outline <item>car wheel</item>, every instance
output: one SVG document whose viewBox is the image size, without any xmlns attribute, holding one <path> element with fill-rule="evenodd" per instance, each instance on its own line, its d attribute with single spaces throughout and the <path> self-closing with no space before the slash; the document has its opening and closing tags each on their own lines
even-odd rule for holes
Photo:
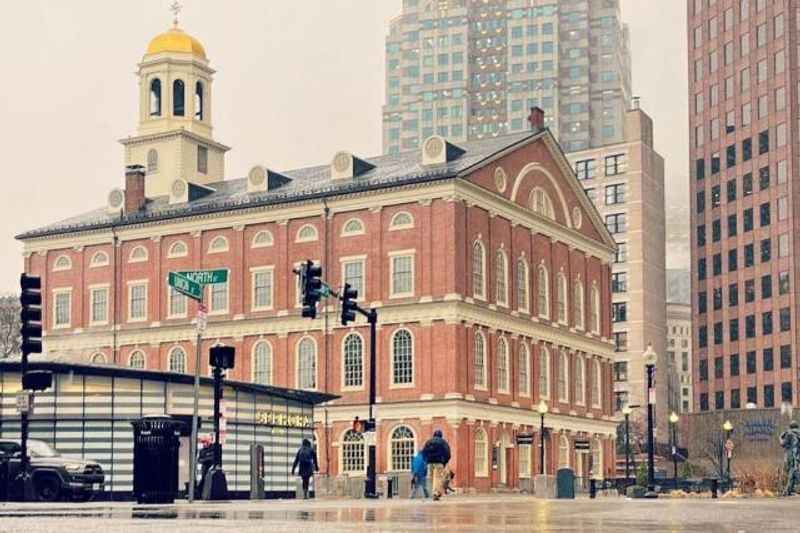
<svg viewBox="0 0 800 533">
<path fill-rule="evenodd" d="M 60 500 L 61 485 L 60 481 L 57 477 L 50 475 L 43 476 L 40 476 L 35 479 L 35 489 L 38 500 L 45 502 L 55 502 Z"/>
</svg>

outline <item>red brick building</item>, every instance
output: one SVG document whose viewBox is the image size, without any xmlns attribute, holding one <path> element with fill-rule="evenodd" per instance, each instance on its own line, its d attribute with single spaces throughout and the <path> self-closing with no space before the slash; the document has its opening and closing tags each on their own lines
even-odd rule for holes
<svg viewBox="0 0 800 533">
<path fill-rule="evenodd" d="M 339 151 L 331 164 L 278 172 L 257 165 L 245 179 L 224 180 L 224 165 L 210 164 L 228 148 L 210 139 L 210 75 L 203 48 L 194 38 L 183 48 L 158 36 L 140 63 L 143 111 L 139 136 L 126 139 L 126 189 L 111 191 L 108 206 L 19 236 L 25 245 L 25 271 L 42 277 L 45 300 L 45 345 L 48 356 L 190 373 L 194 367 L 195 303 L 173 293 L 166 283 L 169 271 L 220 268 L 229 270 L 229 282 L 205 289 L 209 315 L 202 351 L 218 341 L 238 349 L 233 379 L 330 392 L 342 397 L 316 412 L 321 469 L 333 475 L 363 475 L 366 459 L 363 439 L 349 431 L 354 416 L 366 417 L 369 332 L 363 320 L 342 328 L 333 299 L 314 320 L 300 318 L 295 264 L 309 258 L 322 264 L 326 281 L 336 287 L 346 280 L 358 288 L 363 304 L 378 309 L 377 370 L 378 472 L 407 470 L 410 456 L 439 427 L 451 444 L 458 486 L 479 489 L 522 486 L 540 469 L 537 446 L 515 444 L 517 433 L 538 433 L 537 403 L 547 401 L 546 470 L 569 464 L 583 477 L 611 475 L 614 462 L 615 422 L 612 417 L 610 271 L 614 243 L 538 112 L 532 113 L 534 131 L 454 146 L 437 135 L 426 140 L 421 151 L 364 159 Z M 186 110 L 183 92 L 187 86 L 200 88 Z M 575 451 L 574 440 L 590 440 L 591 451 Z"/>
</svg>

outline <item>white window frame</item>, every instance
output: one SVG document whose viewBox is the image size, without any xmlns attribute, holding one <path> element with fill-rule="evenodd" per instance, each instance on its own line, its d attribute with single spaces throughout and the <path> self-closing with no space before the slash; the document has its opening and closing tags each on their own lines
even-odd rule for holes
<svg viewBox="0 0 800 533">
<path fill-rule="evenodd" d="M 497 250 L 495 257 L 495 273 L 496 277 L 495 286 L 495 296 L 497 305 L 505 307 L 509 307 L 508 274 L 508 257 L 504 250 L 501 248 Z M 497 264 L 502 256 L 502 269 Z M 502 292 L 499 282 L 502 279 Z"/>
<path fill-rule="evenodd" d="M 486 299 L 486 288 L 487 284 L 486 269 L 486 248 L 481 239 L 479 238 L 472 243 L 470 258 L 470 271 L 472 282 L 472 297 L 485 301 Z M 476 254 L 479 247 L 481 256 L 480 259 L 481 263 L 480 268 L 480 290 L 477 290 L 476 285 L 476 274 L 475 270 L 476 262 Z"/>
<path fill-rule="evenodd" d="M 295 241 L 297 243 L 310 242 L 314 242 L 318 240 L 318 231 L 316 227 L 312 224 L 307 223 L 302 225 L 297 231 Z M 305 230 L 310 228 L 313 232 L 313 235 L 309 234 L 308 236 L 302 236 L 302 234 Z"/>
<path fill-rule="evenodd" d="M 53 311 L 52 316 L 53 329 L 66 329 L 71 327 L 72 297 L 72 287 L 67 288 L 63 287 L 61 288 L 57 288 L 52 290 Z M 58 314 L 58 304 L 57 306 L 58 295 L 68 294 L 67 307 L 67 313 L 68 321 L 65 323 L 59 324 L 57 320 Z"/>
<path fill-rule="evenodd" d="M 586 362 L 584 357 L 580 354 L 576 354 L 575 359 L 575 377 L 576 377 L 574 386 L 575 392 L 575 404 L 580 405 L 586 405 Z"/>
<path fill-rule="evenodd" d="M 346 391 L 357 391 L 364 390 L 365 384 L 365 375 L 367 368 L 365 358 L 365 347 L 366 345 L 363 336 L 357 331 L 351 330 L 342 337 L 340 345 L 341 363 L 341 390 Z M 355 336 L 360 340 L 361 352 L 361 385 L 346 385 L 346 355 L 345 357 L 346 342 L 351 336 Z"/>
<path fill-rule="evenodd" d="M 52 271 L 56 272 L 57 271 L 64 271 L 72 269 L 72 260 L 69 255 L 63 254 L 57 257 L 53 264 Z M 63 263 L 61 262 L 64 261 L 64 263 L 60 265 L 59 263 Z"/>
<path fill-rule="evenodd" d="M 550 295 L 550 277 L 548 269 L 544 263 L 541 263 L 537 268 L 537 300 L 536 305 L 537 315 L 541 318 L 550 319 L 551 308 Z M 545 305 L 544 314 L 542 311 L 540 302 L 541 298 L 541 291 L 544 290 L 544 301 Z M 545 279 L 546 283 L 542 283 L 541 272 L 544 272 Z"/>
<path fill-rule="evenodd" d="M 367 255 L 358 255 L 354 256 L 340 257 L 342 287 L 347 280 L 346 277 L 346 268 L 348 264 L 361 264 L 361 277 L 362 279 L 361 286 L 358 291 L 358 296 L 355 301 L 365 301 L 367 282 L 367 274 L 366 263 Z"/>
<path fill-rule="evenodd" d="M 393 215 L 390 222 L 389 231 L 395 231 L 399 230 L 412 229 L 414 226 L 414 217 L 410 212 L 406 211 L 399 211 Z M 397 222 L 396 219 L 401 215 L 407 215 L 409 218 L 409 222 Z"/>
<path fill-rule="evenodd" d="M 561 349 L 559 352 L 559 356 L 557 378 L 557 395 L 559 403 L 569 403 L 570 382 L 569 361 L 569 354 L 567 350 Z M 563 392 L 561 386 L 562 380 L 560 379 L 563 374 Z"/>
<path fill-rule="evenodd" d="M 597 335 L 600 335 L 600 325 L 601 321 L 600 316 L 600 294 L 596 282 L 593 282 L 591 292 L 591 303 L 590 322 L 591 332 Z"/>
<path fill-rule="evenodd" d="M 226 300 L 224 309 L 217 309 L 213 308 L 213 286 L 217 284 L 209 284 L 205 286 L 205 302 L 207 302 L 208 311 L 208 315 L 222 315 L 229 314 L 230 310 L 231 282 L 230 269 L 224 269 L 228 271 L 228 277 L 224 285 L 226 285 Z"/>
<path fill-rule="evenodd" d="M 540 346 L 539 353 L 539 362 L 538 391 L 540 399 L 550 399 L 552 395 L 551 371 L 552 359 L 552 355 L 549 348 L 545 346 Z M 542 385 L 543 381 L 546 385 L 546 391 L 542 393 Z"/>
<path fill-rule="evenodd" d="M 176 345 L 171 348 L 167 353 L 167 371 L 174 373 L 187 373 L 188 369 L 188 358 L 186 350 L 180 345 Z M 176 372 L 172 367 L 172 357 L 175 350 L 180 350 L 183 356 L 183 364 L 184 368 L 182 372 Z"/>
<path fill-rule="evenodd" d="M 481 427 L 476 427 L 473 437 L 473 446 L 474 452 L 473 457 L 474 473 L 475 477 L 489 477 L 489 451 L 490 445 L 487 432 Z M 479 463 L 479 441 L 483 449 Z M 477 437 L 481 435 L 481 440 Z"/>
<path fill-rule="evenodd" d="M 149 280 L 142 279 L 140 280 L 132 280 L 127 282 L 127 323 L 145 322 L 148 320 L 149 302 Z M 133 303 L 133 287 L 144 286 L 144 317 L 132 317 Z"/>
<path fill-rule="evenodd" d="M 394 330 L 390 338 L 390 347 L 389 351 L 390 357 L 390 388 L 394 389 L 411 388 L 415 387 L 416 382 L 415 337 L 412 331 L 403 325 Z M 401 331 L 408 333 L 410 339 L 411 363 L 411 381 L 408 383 L 397 383 L 395 380 L 395 353 L 394 349 L 395 339 Z"/>
<path fill-rule="evenodd" d="M 517 362 L 525 365 L 525 371 L 524 373 L 526 377 L 525 388 L 521 387 L 522 381 L 522 376 L 521 367 L 518 371 L 519 381 L 518 385 L 519 395 L 522 397 L 531 397 L 531 352 L 527 344 L 521 340 L 520 341 L 518 347 Z"/>
<path fill-rule="evenodd" d="M 562 433 L 559 437 L 558 456 L 558 468 L 570 468 L 571 464 L 571 451 L 569 439 L 566 435 Z M 564 457 L 566 458 L 566 461 L 562 461 L 562 453 L 564 453 Z M 566 446 L 563 445 L 566 443 Z"/>
<path fill-rule="evenodd" d="M 523 479 L 531 478 L 532 466 L 531 460 L 532 458 L 532 450 L 533 446 L 530 444 L 518 444 L 518 476 Z M 523 457 L 526 459 L 523 461 Z"/>
<path fill-rule="evenodd" d="M 251 280 L 250 295 L 251 311 L 253 312 L 274 310 L 274 288 L 275 282 L 274 269 L 275 271 L 274 265 L 266 265 L 268 266 L 250 267 Z M 269 303 L 268 305 L 257 305 L 256 300 L 256 274 L 268 274 L 270 278 Z"/>
<path fill-rule="evenodd" d="M 593 368 L 592 405 L 595 408 L 601 408 L 602 383 L 602 367 L 600 361 L 596 358 L 594 359 Z M 596 395 L 595 392 L 595 387 L 596 389 Z"/>
<path fill-rule="evenodd" d="M 93 365 L 98 365 L 107 364 L 108 361 L 106 356 L 103 352 L 99 351 L 92 354 L 89 361 Z"/>
<path fill-rule="evenodd" d="M 109 255 L 105 251 L 99 250 L 94 253 L 90 259 L 89 268 L 96 268 L 101 267 L 108 266 L 110 262 Z"/>
<path fill-rule="evenodd" d="M 582 331 L 585 330 L 585 292 L 583 282 L 579 277 L 575 282 L 574 287 L 575 288 L 574 293 L 573 311 L 575 328 Z"/>
<path fill-rule="evenodd" d="M 407 424 L 400 423 L 391 428 L 392 429 L 388 432 L 389 440 L 387 449 L 388 467 L 390 472 L 404 472 L 408 471 L 408 468 L 395 468 L 395 451 L 393 445 L 396 442 L 407 442 L 410 440 L 412 444 L 411 455 L 409 458 L 409 463 L 413 462 L 413 458 L 417 451 L 417 436 L 415 430 Z M 411 439 L 395 439 L 393 434 L 401 428 L 405 428 L 411 435 Z"/>
<path fill-rule="evenodd" d="M 128 365 L 127 363 L 128 368 L 143 369 L 147 369 L 147 356 L 144 351 L 139 349 L 135 349 L 129 354 L 128 359 Z M 143 363 L 142 367 L 135 367 L 131 366 L 131 362 L 135 354 L 141 354 Z"/>
<path fill-rule="evenodd" d="M 92 326 L 107 325 L 109 321 L 110 293 L 110 284 L 89 285 L 89 324 Z M 94 294 L 100 291 L 105 291 L 106 295 L 106 300 L 105 319 L 94 321 L 94 315 L 95 307 Z"/>
<path fill-rule="evenodd" d="M 183 313 L 175 314 L 172 313 L 172 306 L 174 294 L 180 294 L 167 284 L 166 290 L 167 296 L 167 310 L 166 308 L 167 315 L 166 319 L 173 319 L 186 318 L 188 315 L 188 297 L 184 295 L 181 295 L 184 299 L 185 304 Z"/>
<path fill-rule="evenodd" d="M 144 262 L 148 261 L 149 257 L 149 251 L 145 246 L 141 245 L 137 245 L 132 248 L 128 256 L 128 263 L 133 263 Z M 135 257 L 139 252 L 141 250 L 143 253 L 140 257 Z"/>
<path fill-rule="evenodd" d="M 515 287 L 517 291 L 517 310 L 521 312 L 528 313 L 530 312 L 530 275 L 528 262 L 523 255 L 517 261 L 517 276 L 515 280 Z M 524 271 L 524 286 L 522 287 L 525 297 L 525 306 L 520 306 L 519 292 L 520 288 L 517 286 L 520 278 L 519 271 L 521 266 Z"/>
<path fill-rule="evenodd" d="M 407 250 L 402 250 L 389 252 L 388 255 L 390 263 L 389 282 L 390 299 L 413 297 L 415 293 L 415 289 L 416 249 L 409 249 Z M 411 290 L 404 292 L 394 292 L 395 260 L 404 257 L 409 257 L 411 261 L 411 284 Z"/>
<path fill-rule="evenodd" d="M 509 344 L 505 338 L 501 336 L 498 340 L 496 350 L 497 350 L 495 359 L 496 363 L 497 389 L 499 393 L 509 394 L 510 390 L 510 377 L 511 373 L 510 368 L 510 353 Z M 504 376 L 501 376 L 500 354 L 501 346 L 502 345 L 505 352 L 504 356 L 505 364 Z M 501 377 L 505 380 L 505 385 L 501 387 Z"/>
<path fill-rule="evenodd" d="M 348 434 L 353 431 L 351 428 L 347 428 L 342 434 L 339 443 L 339 458 L 340 472 L 348 477 L 361 476 L 365 474 L 367 466 L 367 451 L 368 447 L 363 434 L 357 434 L 360 438 L 362 453 L 361 464 L 363 465 L 363 469 L 358 469 L 354 470 L 345 468 L 345 448 L 346 446 L 345 439 Z"/>
<path fill-rule="evenodd" d="M 251 242 L 251 248 L 256 248 L 269 247 L 274 245 L 274 238 L 272 234 L 269 230 L 259 230 L 253 235 Z M 264 236 L 263 242 L 259 242 L 260 237 Z"/>
<path fill-rule="evenodd" d="M 225 236 L 221 235 L 217 235 L 210 240 L 207 251 L 208 254 L 222 253 L 227 252 L 230 250 L 229 240 Z"/>
<path fill-rule="evenodd" d="M 342 225 L 341 236 L 344 237 L 356 236 L 365 234 L 365 227 L 363 221 L 357 217 L 353 217 L 349 219 Z M 358 225 L 357 229 L 352 229 L 348 230 L 347 227 L 352 223 L 357 223 Z"/>
<path fill-rule="evenodd" d="M 273 361 L 273 348 L 270 342 L 265 339 L 261 338 L 253 343 L 251 350 L 251 382 L 256 384 L 267 385 L 272 385 L 274 380 L 273 370 L 274 366 Z M 267 355 L 267 367 L 266 371 L 268 378 L 267 383 L 261 383 L 256 380 L 256 362 L 257 350 L 261 345 L 266 346 L 267 350 L 266 357 Z"/>
<path fill-rule="evenodd" d="M 297 341 L 295 348 L 295 380 L 296 388 L 300 390 L 318 390 L 319 351 L 316 339 L 313 336 L 305 335 Z M 311 341 L 314 349 L 313 353 L 314 357 L 314 367 L 313 371 L 314 383 L 314 387 L 300 387 L 300 348 L 302 343 L 307 339 Z"/>
<path fill-rule="evenodd" d="M 563 271 L 559 271 L 556 276 L 557 322 L 563 325 L 568 325 L 569 321 L 569 285 L 566 276 Z M 561 301 L 563 296 L 563 302 Z"/>
<path fill-rule="evenodd" d="M 185 241 L 181 240 L 175 240 L 170 246 L 166 257 L 170 259 L 184 257 L 188 256 L 189 248 Z M 183 251 L 176 251 L 176 247 L 183 246 Z"/>
<path fill-rule="evenodd" d="M 480 329 L 475 329 L 472 340 L 472 366 L 475 373 L 472 385 L 477 390 L 488 390 L 487 361 L 488 354 L 487 349 L 487 342 L 486 337 Z M 480 384 L 477 380 L 477 368 L 478 366 L 476 361 L 477 351 L 477 339 L 481 338 L 481 363 L 480 367 L 481 371 L 481 379 Z"/>
</svg>

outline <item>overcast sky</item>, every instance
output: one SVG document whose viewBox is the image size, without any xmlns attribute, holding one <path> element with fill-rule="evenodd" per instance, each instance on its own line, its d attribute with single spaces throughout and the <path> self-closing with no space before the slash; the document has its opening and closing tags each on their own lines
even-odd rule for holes
<svg viewBox="0 0 800 533">
<path fill-rule="evenodd" d="M 21 245 L 12 238 L 15 234 L 104 205 L 109 190 L 123 185 L 123 151 L 117 140 L 135 132 L 139 98 L 135 70 L 150 39 L 170 26 L 169 0 L 89 0 L 0 0 L 0 166 L 5 197 L 0 214 L 0 291 L 17 291 L 18 275 L 22 268 Z M 215 139 L 234 148 L 227 155 L 227 177 L 242 177 L 253 164 L 261 163 L 277 169 L 327 163 L 338 149 L 347 149 L 367 157 L 381 152 L 381 108 L 384 91 L 384 39 L 389 20 L 400 11 L 401 0 L 185 0 L 180 25 L 204 44 L 215 74 L 213 117 Z M 656 148 L 666 157 L 668 206 L 688 204 L 685 2 L 677 0 L 623 0 L 623 19 L 631 25 L 634 93 L 642 97 L 642 107 L 654 117 Z M 667 262 L 689 263 L 682 257 Z"/>
</svg>

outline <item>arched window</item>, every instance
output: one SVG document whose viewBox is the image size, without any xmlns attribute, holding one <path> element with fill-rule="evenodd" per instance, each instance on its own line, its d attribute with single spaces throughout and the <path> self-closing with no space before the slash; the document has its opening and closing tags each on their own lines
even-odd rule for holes
<svg viewBox="0 0 800 533">
<path fill-rule="evenodd" d="M 568 374 L 569 356 L 565 350 L 561 350 L 559 360 L 557 367 L 557 379 L 558 397 L 559 401 L 566 403 L 569 401 L 568 390 L 568 381 L 569 379 Z"/>
<path fill-rule="evenodd" d="M 401 211 L 395 214 L 392 218 L 390 224 L 390 230 L 396 230 L 413 228 L 414 223 L 413 218 L 408 212 Z"/>
<path fill-rule="evenodd" d="M 508 275 L 507 268 L 507 263 L 505 254 L 502 250 L 498 250 L 496 254 L 495 268 L 496 276 L 496 303 L 502 305 L 508 305 L 507 280 Z"/>
<path fill-rule="evenodd" d="M 272 246 L 274 242 L 271 232 L 264 230 L 265 231 L 260 231 L 255 234 L 252 240 L 251 247 L 254 248 L 265 247 Z"/>
<path fill-rule="evenodd" d="M 363 435 L 352 430 L 348 430 L 344 435 L 341 449 L 342 457 L 342 473 L 363 473 L 365 469 L 365 447 Z"/>
<path fill-rule="evenodd" d="M 579 354 L 575 357 L 575 377 L 574 381 L 575 389 L 576 403 L 585 404 L 585 365 L 583 357 Z"/>
<path fill-rule="evenodd" d="M 539 365 L 539 394 L 541 398 L 549 398 L 550 394 L 550 356 L 549 351 L 546 347 L 542 346 L 540 350 Z"/>
<path fill-rule="evenodd" d="M 561 434 L 559 441 L 559 451 L 558 460 L 559 468 L 570 468 L 570 447 L 569 440 L 565 435 Z"/>
<path fill-rule="evenodd" d="M 538 281 L 537 285 L 538 301 L 538 315 L 544 318 L 549 318 L 550 314 L 549 291 L 549 277 L 547 269 L 544 265 L 540 265 L 538 269 Z"/>
<path fill-rule="evenodd" d="M 147 174 L 152 174 L 158 172 L 158 152 L 154 149 L 150 149 L 147 154 Z"/>
<path fill-rule="evenodd" d="M 107 360 L 105 355 L 100 352 L 96 352 L 98 353 L 93 354 L 90 361 L 92 365 L 93 364 L 99 365 L 102 364 L 106 364 Z"/>
<path fill-rule="evenodd" d="M 92 257 L 90 261 L 90 267 L 98 267 L 105 266 L 109 264 L 109 257 L 107 253 L 103 251 L 97 251 Z"/>
<path fill-rule="evenodd" d="M 552 201 L 547 193 L 541 188 L 536 187 L 531 193 L 530 202 L 531 208 L 534 212 L 553 220 L 555 219 Z"/>
<path fill-rule="evenodd" d="M 168 369 L 170 372 L 181 373 L 186 373 L 186 355 L 184 351 L 181 347 L 175 347 L 170 351 L 168 359 Z"/>
<path fill-rule="evenodd" d="M 203 120 L 204 116 L 204 95 L 203 84 L 199 81 L 197 81 L 195 87 L 194 105 L 195 113 L 195 119 L 201 121 Z"/>
<path fill-rule="evenodd" d="M 344 225 L 342 231 L 342 236 L 360 235 L 364 233 L 364 227 L 361 221 L 356 218 L 354 218 L 347 221 Z"/>
<path fill-rule="evenodd" d="M 225 252 L 229 250 L 229 246 L 228 241 L 224 236 L 218 236 L 213 238 L 209 245 L 209 249 L 208 252 L 211 253 Z"/>
<path fill-rule="evenodd" d="M 183 80 L 178 79 L 173 82 L 173 116 L 185 116 L 185 89 Z"/>
<path fill-rule="evenodd" d="M 315 227 L 309 224 L 303 226 L 298 230 L 296 238 L 296 242 L 303 242 L 316 241 L 318 237 L 317 236 L 317 231 Z"/>
<path fill-rule="evenodd" d="M 151 81 L 150 86 L 150 116 L 161 116 L 161 84 L 160 79 L 156 78 Z"/>
<path fill-rule="evenodd" d="M 602 375 L 601 364 L 596 358 L 593 363 L 593 368 L 592 393 L 591 391 L 592 398 L 592 402 L 593 406 L 598 407 L 602 406 L 601 405 Z"/>
<path fill-rule="evenodd" d="M 184 257 L 188 255 L 188 248 L 186 244 L 182 241 L 176 241 L 168 248 L 168 258 Z"/>
<path fill-rule="evenodd" d="M 508 346 L 506 341 L 504 338 L 500 338 L 497 347 L 497 387 L 500 392 L 508 392 Z"/>
<path fill-rule="evenodd" d="M 411 461 L 415 451 L 415 441 L 413 432 L 407 426 L 398 426 L 392 432 L 390 439 L 390 460 L 391 470 L 405 472 L 410 470 Z"/>
<path fill-rule="evenodd" d="M 560 271 L 557 275 L 557 302 L 556 300 L 557 308 L 557 320 L 562 323 L 566 324 L 568 315 L 567 308 L 567 283 L 566 276 Z"/>
<path fill-rule="evenodd" d="M 528 396 L 530 393 L 530 356 L 528 347 L 524 342 L 520 342 L 518 354 L 518 363 L 519 393 L 524 396 Z"/>
<path fill-rule="evenodd" d="M 413 383 L 414 374 L 413 369 L 413 344 L 410 332 L 404 329 L 394 332 L 392 343 L 392 383 L 396 385 L 407 384 Z"/>
<path fill-rule="evenodd" d="M 520 478 L 529 478 L 531 475 L 531 454 L 532 446 L 529 444 L 518 444 L 518 472 Z"/>
<path fill-rule="evenodd" d="M 484 477 L 488 476 L 488 447 L 487 436 L 485 432 L 482 428 L 478 428 L 475 430 L 474 441 L 474 457 L 475 477 Z"/>
<path fill-rule="evenodd" d="M 128 367 L 136 369 L 144 369 L 146 365 L 146 361 L 145 354 L 141 351 L 138 350 L 131 353 L 129 358 Z"/>
<path fill-rule="evenodd" d="M 142 262 L 147 261 L 149 256 L 148 252 L 146 248 L 142 246 L 135 246 L 131 251 L 129 255 L 129 262 Z"/>
<path fill-rule="evenodd" d="M 517 296 L 517 304 L 518 310 L 526 312 L 528 311 L 529 289 L 529 284 L 528 265 L 524 258 L 520 258 L 517 262 L 516 282 Z"/>
<path fill-rule="evenodd" d="M 265 341 L 259 341 L 254 345 L 252 353 L 252 381 L 257 384 L 264 385 L 272 385 L 272 352 L 270 344 Z"/>
<path fill-rule="evenodd" d="M 344 387 L 361 387 L 363 384 L 363 343 L 361 337 L 355 333 L 351 333 L 345 337 L 343 344 L 343 369 Z"/>
<path fill-rule="evenodd" d="M 473 292 L 473 296 L 479 298 L 485 298 L 485 289 L 484 285 L 485 275 L 485 251 L 481 241 L 475 241 L 473 246 L 472 263 Z"/>
<path fill-rule="evenodd" d="M 53 265 L 53 271 L 69 270 L 72 266 L 72 262 L 69 256 L 65 255 L 60 255 L 55 261 Z"/>
<path fill-rule="evenodd" d="M 474 385 L 477 387 L 485 387 L 486 383 L 485 378 L 485 344 L 483 335 L 480 331 L 476 331 L 474 338 Z"/>
<path fill-rule="evenodd" d="M 575 327 L 579 329 L 584 329 L 585 324 L 584 323 L 585 312 L 584 305 L 584 289 L 581 280 L 575 281 L 573 302 L 574 310 L 574 317 Z"/>
<path fill-rule="evenodd" d="M 600 315 L 599 311 L 600 303 L 600 296 L 597 287 L 593 285 L 591 291 L 590 314 L 590 323 L 592 332 L 599 335 L 600 329 Z"/>
<path fill-rule="evenodd" d="M 299 342 L 297 352 L 297 378 L 298 388 L 303 389 L 316 389 L 316 344 L 313 339 L 306 337 Z"/>
</svg>

